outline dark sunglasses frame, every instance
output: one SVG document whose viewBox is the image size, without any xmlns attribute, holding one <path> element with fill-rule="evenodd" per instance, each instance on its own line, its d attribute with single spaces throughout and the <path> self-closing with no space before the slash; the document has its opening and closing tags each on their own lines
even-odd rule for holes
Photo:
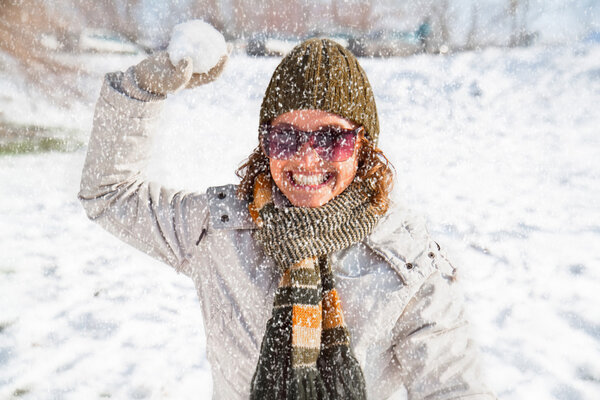
<svg viewBox="0 0 600 400">
<path fill-rule="evenodd" d="M 275 125 L 265 124 L 261 124 L 259 130 L 259 141 L 264 154 L 270 158 L 281 160 L 289 160 L 297 153 L 304 143 L 310 143 L 311 146 L 323 160 L 328 161 L 339 162 L 348 160 L 354 153 L 357 138 L 360 132 L 364 130 L 362 126 L 352 129 L 346 129 L 334 126 L 325 126 L 314 131 L 303 131 L 290 124 L 279 124 Z M 282 148 L 275 154 L 271 154 L 271 134 L 276 133 L 288 135 L 288 142 L 283 144 L 281 143 L 277 144 Z"/>
</svg>

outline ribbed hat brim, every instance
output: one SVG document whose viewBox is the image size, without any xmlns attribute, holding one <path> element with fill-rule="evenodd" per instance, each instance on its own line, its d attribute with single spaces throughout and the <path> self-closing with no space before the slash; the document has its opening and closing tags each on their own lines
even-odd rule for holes
<svg viewBox="0 0 600 400">
<path fill-rule="evenodd" d="M 370 141 L 376 145 L 379 133 L 379 125 L 375 101 L 372 89 L 365 72 L 351 52 L 332 40 L 315 38 L 306 41 L 298 45 L 283 59 L 274 72 L 262 102 L 260 114 L 260 124 L 268 123 L 279 115 L 293 110 L 316 109 L 337 114 L 358 124 L 363 126 Z"/>
</svg>

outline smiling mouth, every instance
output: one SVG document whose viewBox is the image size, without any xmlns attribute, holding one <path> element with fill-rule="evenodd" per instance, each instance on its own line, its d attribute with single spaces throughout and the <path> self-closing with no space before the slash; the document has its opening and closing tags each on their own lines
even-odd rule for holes
<svg viewBox="0 0 600 400">
<path fill-rule="evenodd" d="M 329 172 L 319 173 L 315 173 L 307 174 L 289 171 L 287 174 L 288 180 L 295 188 L 304 189 L 318 189 L 326 185 L 334 179 L 334 174 Z"/>
</svg>

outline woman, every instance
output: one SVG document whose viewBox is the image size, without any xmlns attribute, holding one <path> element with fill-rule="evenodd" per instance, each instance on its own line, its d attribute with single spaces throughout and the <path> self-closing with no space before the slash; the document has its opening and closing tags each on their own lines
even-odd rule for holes
<svg viewBox="0 0 600 400">
<path fill-rule="evenodd" d="M 225 64 L 224 59 L 205 75 L 192 75 L 190 58 L 173 67 L 165 53 L 153 56 L 123 73 L 108 74 L 98 100 L 79 196 L 90 218 L 123 240 L 170 265 L 193 279 L 202 305 L 207 341 L 207 353 L 212 369 L 215 399 L 313 398 L 318 399 L 385 399 L 405 393 L 409 399 L 494 399 L 478 378 L 476 353 L 468 336 L 462 305 L 454 284 L 454 271 L 435 242 L 430 239 L 422 222 L 403 209 L 388 210 L 392 173 L 377 144 L 379 127 L 374 97 L 365 73 L 351 53 L 330 40 L 311 39 L 295 47 L 279 64 L 265 93 L 260 113 L 259 146 L 238 171 L 242 184 L 210 188 L 203 194 L 174 191 L 142 179 L 140 170 L 148 157 L 151 127 L 166 95 L 182 87 L 189 87 L 215 80 Z"/>
</svg>

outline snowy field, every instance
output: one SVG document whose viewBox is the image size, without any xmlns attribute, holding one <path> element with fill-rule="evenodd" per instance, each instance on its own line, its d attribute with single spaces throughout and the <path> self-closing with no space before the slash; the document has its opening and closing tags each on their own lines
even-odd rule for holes
<svg viewBox="0 0 600 400">
<path fill-rule="evenodd" d="M 382 126 L 381 146 L 397 168 L 396 202 L 405 202 L 427 217 L 432 236 L 446 249 L 457 268 L 466 294 L 475 337 L 480 344 L 490 386 L 504 400 L 595 400 L 600 398 L 600 117 L 600 44 L 584 44 L 566 47 L 488 50 L 442 57 L 424 55 L 403 59 L 362 61 L 374 87 Z M 192 281 L 118 241 L 88 220 L 76 198 L 86 148 L 74 152 L 0 156 L 0 399 L 209 399 L 212 387 L 199 304 Z M 155 155 L 148 172 L 149 177 L 172 187 L 205 190 L 208 186 L 236 182 L 233 171 L 256 144 L 256 128 L 261 98 L 277 59 L 232 58 L 222 78 L 213 84 L 172 96 L 168 101 L 156 134 Z M 13 118 L 71 125 L 89 132 L 93 104 L 81 104 L 67 112 L 40 104 Z M 123 68 L 132 60 L 104 59 L 100 69 Z M 0 89 L 15 91 L 15 80 L 0 77 Z M 95 78 L 89 90 L 99 92 L 99 78 Z M 6 115 L 20 103 L 16 100 L 5 107 Z"/>
</svg>

